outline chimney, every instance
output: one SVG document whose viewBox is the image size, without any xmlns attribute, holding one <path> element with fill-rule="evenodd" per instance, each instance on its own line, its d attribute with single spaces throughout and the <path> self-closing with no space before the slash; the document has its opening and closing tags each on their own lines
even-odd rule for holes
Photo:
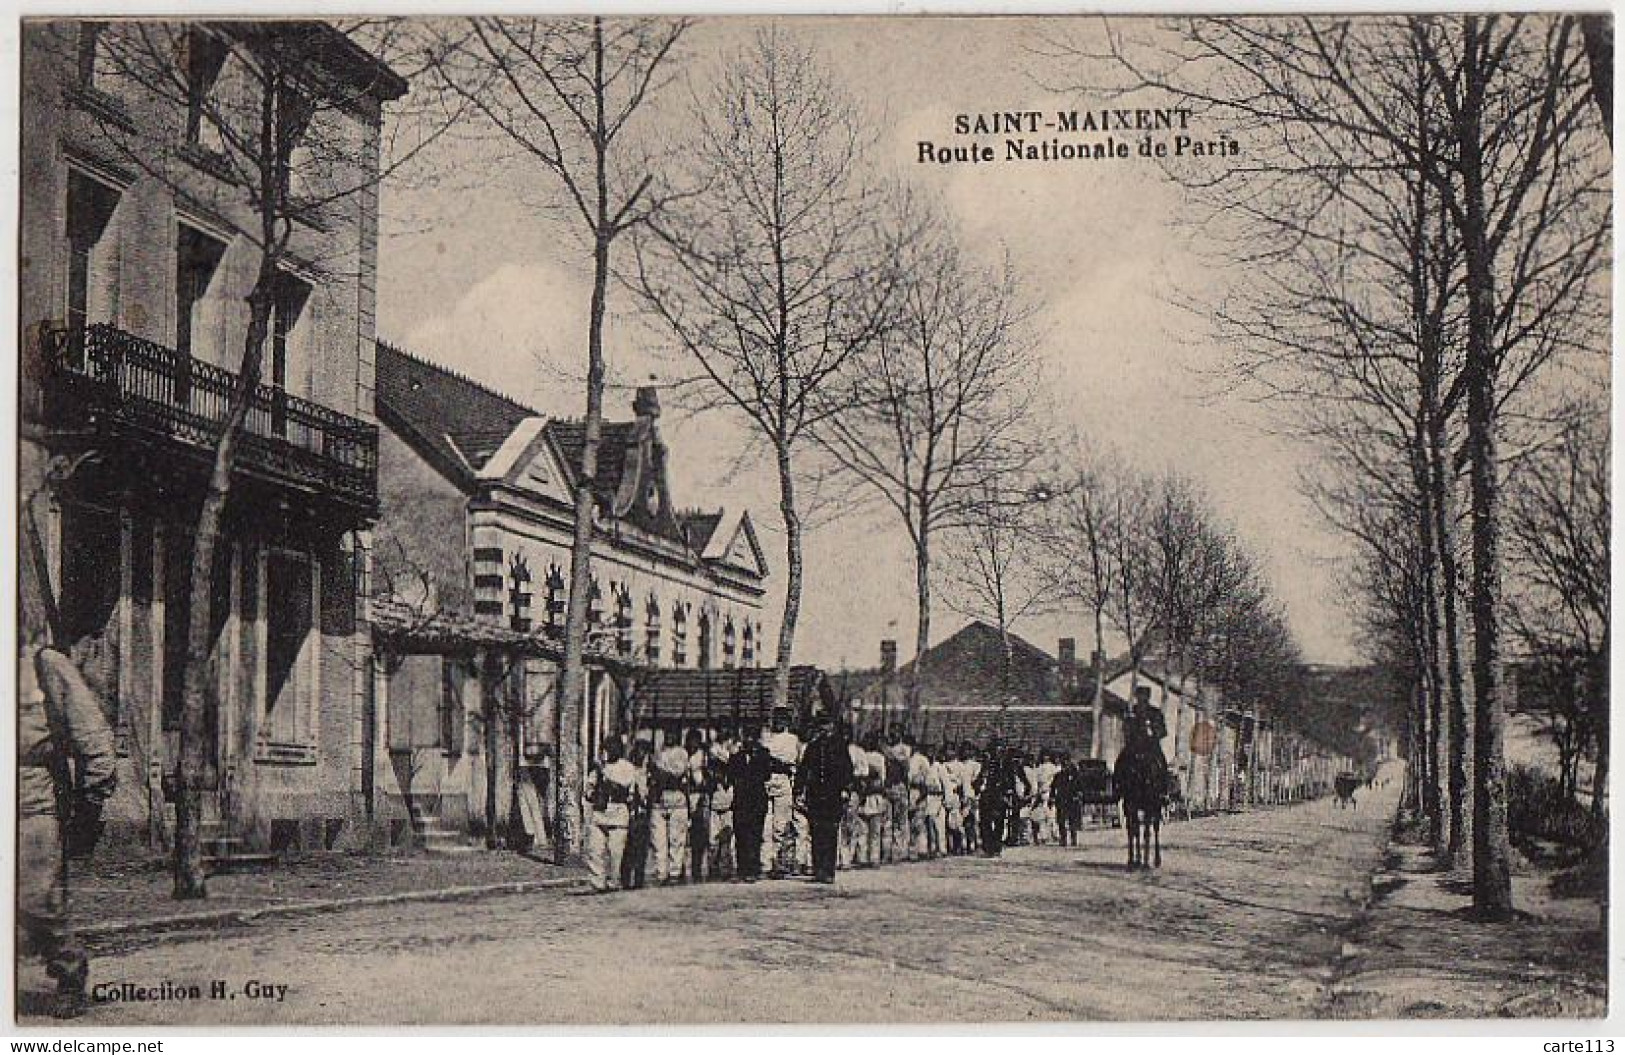
<svg viewBox="0 0 1625 1055">
<path fill-rule="evenodd" d="M 1057 649 L 1058 662 L 1062 691 L 1069 691 L 1077 685 L 1078 681 L 1076 645 L 1076 640 L 1071 637 L 1064 637 L 1059 639 Z"/>
<path fill-rule="evenodd" d="M 880 665 L 883 673 L 894 673 L 897 668 L 897 642 L 893 639 L 883 639 L 880 644 Z"/>
<path fill-rule="evenodd" d="M 633 405 L 633 412 L 639 420 L 652 422 L 659 418 L 660 410 L 656 386 L 642 386 L 637 389 Z"/>
</svg>

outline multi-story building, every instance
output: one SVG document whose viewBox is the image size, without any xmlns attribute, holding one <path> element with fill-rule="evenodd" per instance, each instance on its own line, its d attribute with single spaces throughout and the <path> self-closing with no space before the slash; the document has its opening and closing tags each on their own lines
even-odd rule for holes
<svg viewBox="0 0 1625 1055">
<path fill-rule="evenodd" d="M 584 428 L 579 421 L 550 418 L 457 374 L 381 343 L 377 351 L 381 515 L 373 551 L 373 594 L 390 607 L 391 623 L 379 636 L 390 659 L 377 684 L 387 725 L 379 745 L 389 756 L 385 790 L 422 825 L 425 813 L 453 828 L 479 828 L 489 786 L 525 786 L 509 767 L 529 768 L 543 797 L 554 729 L 554 700 L 573 546 L 575 489 L 581 477 Z M 768 569 L 750 517 L 744 510 L 684 511 L 673 504 L 667 479 L 668 449 L 661 436 L 656 391 L 639 389 L 629 419 L 604 420 L 593 483 L 597 511 L 588 612 L 590 671 L 579 746 L 589 758 L 604 735 L 644 723 L 637 690 L 657 671 L 749 669 L 764 665 L 764 583 Z M 498 692 L 507 693 L 502 728 L 482 736 Z M 505 817 L 513 797 L 504 791 L 494 808 Z"/>
<path fill-rule="evenodd" d="M 114 710 L 123 771 L 109 831 L 155 847 L 164 844 L 174 815 L 166 805 L 176 770 L 193 538 L 218 436 L 236 387 L 261 254 L 259 216 L 233 167 L 221 125 L 209 118 L 268 90 L 249 40 L 304 56 L 281 87 L 280 113 L 313 114 L 291 156 L 307 156 L 320 136 L 325 189 L 349 188 L 302 212 L 291 213 L 260 378 L 250 396 L 215 567 L 205 820 L 262 845 L 335 846 L 351 840 L 364 817 L 358 745 L 364 740 L 368 631 L 355 558 L 377 511 L 377 429 L 373 421 L 374 286 L 380 129 L 386 104 L 406 92 L 405 82 L 331 26 L 313 22 L 160 24 L 58 20 L 24 24 L 22 90 L 20 323 L 27 334 L 22 389 L 25 458 L 59 459 L 73 474 L 35 496 L 24 519 L 24 545 L 37 538 L 60 607 L 59 634 Z M 139 75 L 125 54 L 168 62 Z"/>
</svg>

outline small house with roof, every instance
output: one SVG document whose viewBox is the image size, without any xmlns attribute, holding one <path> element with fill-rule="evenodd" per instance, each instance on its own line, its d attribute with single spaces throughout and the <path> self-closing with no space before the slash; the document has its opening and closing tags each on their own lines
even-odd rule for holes
<svg viewBox="0 0 1625 1055">
<path fill-rule="evenodd" d="M 389 716 L 388 751 L 410 759 L 394 769 L 412 774 L 412 797 L 434 805 L 442 820 L 477 817 L 481 766 L 466 763 L 490 742 L 463 729 L 480 725 L 479 707 L 460 686 L 495 676 L 517 704 L 495 747 L 517 758 L 516 769 L 545 768 L 552 753 L 556 708 L 551 698 L 562 642 L 574 529 L 574 494 L 582 473 L 585 428 L 581 421 L 552 418 L 439 365 L 380 342 L 377 351 L 380 516 L 372 547 L 372 595 L 441 627 L 464 626 L 464 649 L 442 633 L 395 677 L 386 677 L 382 692 L 398 696 L 379 708 Z M 763 604 L 768 566 L 748 512 L 738 508 L 684 509 L 672 500 L 667 471 L 670 452 L 660 432 L 656 389 L 641 388 L 629 418 L 603 420 L 592 487 L 597 504 L 588 617 L 589 676 L 581 746 L 589 758 L 603 736 L 629 728 L 634 682 L 653 671 L 754 669 L 762 665 L 766 630 Z M 490 626 L 539 643 L 534 647 L 496 649 Z M 440 663 L 441 677 L 426 676 L 424 663 Z M 508 657 L 497 670 L 490 665 L 493 650 Z M 397 642 L 423 637 L 395 632 Z"/>
</svg>

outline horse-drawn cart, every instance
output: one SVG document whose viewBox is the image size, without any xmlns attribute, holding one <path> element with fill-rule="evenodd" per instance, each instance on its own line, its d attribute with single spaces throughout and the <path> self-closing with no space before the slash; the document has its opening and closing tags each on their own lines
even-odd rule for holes
<svg viewBox="0 0 1625 1055">
<path fill-rule="evenodd" d="M 1077 791 L 1078 800 L 1086 815 L 1101 823 L 1109 822 L 1115 826 L 1118 822 L 1111 771 L 1107 761 L 1100 759 L 1084 759 L 1078 764 Z"/>
</svg>

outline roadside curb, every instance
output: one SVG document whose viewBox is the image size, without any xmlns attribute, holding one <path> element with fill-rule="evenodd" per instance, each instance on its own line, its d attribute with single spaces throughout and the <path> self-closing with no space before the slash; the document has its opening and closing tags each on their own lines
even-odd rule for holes
<svg viewBox="0 0 1625 1055">
<path fill-rule="evenodd" d="M 497 883 L 405 891 L 385 894 L 302 901 L 251 908 L 239 908 L 130 920 L 119 920 L 76 927 L 74 935 L 83 940 L 92 941 L 147 934 L 158 934 L 248 926 L 259 920 L 340 912 L 352 909 L 421 902 L 447 902 L 469 900 L 492 896 L 522 894 L 586 886 L 586 877 L 556 877 L 542 880 L 517 880 Z"/>
</svg>

